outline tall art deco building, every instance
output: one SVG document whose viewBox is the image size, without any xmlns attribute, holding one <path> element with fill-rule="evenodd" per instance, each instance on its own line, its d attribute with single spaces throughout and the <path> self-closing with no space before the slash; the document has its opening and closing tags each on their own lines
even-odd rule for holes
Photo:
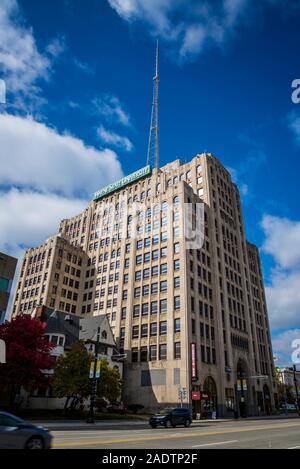
<svg viewBox="0 0 300 469">
<path fill-rule="evenodd" d="M 276 393 L 270 331 L 258 248 L 246 241 L 239 193 L 228 172 L 214 155 L 204 153 L 196 156 L 187 164 L 176 160 L 158 169 L 148 166 L 99 191 L 82 214 L 61 221 L 58 234 L 41 246 L 26 251 L 21 271 L 13 309 L 13 316 L 24 312 L 33 313 L 38 304 L 81 315 L 107 314 L 121 352 L 126 354 L 124 399 L 126 403 L 141 404 L 150 409 L 168 405 L 178 405 L 181 397 L 184 405 L 191 405 L 195 412 L 217 412 L 218 416 L 232 415 L 233 410 L 242 415 L 252 415 L 271 412 L 276 402 Z M 188 224 L 196 231 L 198 242 L 192 243 L 186 236 Z M 199 232 L 203 236 L 199 243 Z"/>
</svg>

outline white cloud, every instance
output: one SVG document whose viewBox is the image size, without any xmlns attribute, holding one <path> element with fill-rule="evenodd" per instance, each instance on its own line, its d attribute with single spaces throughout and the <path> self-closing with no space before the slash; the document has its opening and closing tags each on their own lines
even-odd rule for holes
<svg viewBox="0 0 300 469">
<path fill-rule="evenodd" d="M 94 191 L 103 185 L 111 182 L 122 176 L 121 166 L 114 151 L 106 149 L 100 151 L 92 147 L 86 146 L 82 140 L 68 135 L 61 135 L 57 131 L 31 119 L 4 114 L 0 118 L 0 163 L 1 167 L 0 184 L 8 186 L 12 185 L 44 192 L 56 192 L 68 196 L 73 196 L 91 197 Z"/>
<path fill-rule="evenodd" d="M 280 267 L 289 269 L 300 268 L 300 221 L 292 221 L 286 218 L 281 218 L 269 215 L 265 215 L 262 220 L 262 227 L 266 237 L 262 247 L 265 253 L 272 255 Z"/>
<path fill-rule="evenodd" d="M 104 128 L 105 127 L 101 126 L 97 129 L 97 133 L 101 140 L 105 143 L 109 145 L 112 145 L 123 149 L 128 152 L 132 151 L 133 149 L 133 145 L 132 143 L 127 137 L 121 136 L 116 133 Z"/>
<path fill-rule="evenodd" d="M 95 71 L 90 65 L 75 58 L 74 61 L 74 65 L 80 69 L 83 72 L 88 75 L 92 75 L 96 72 Z"/>
<path fill-rule="evenodd" d="M 300 329 L 292 329 L 283 332 L 277 335 L 273 340 L 273 348 L 274 356 L 279 360 L 276 360 L 276 365 L 281 365 L 290 366 L 292 363 L 292 354 L 295 350 L 292 345 L 294 340 L 300 340 Z"/>
<path fill-rule="evenodd" d="M 60 219 L 71 217 L 75 215 L 84 209 L 88 201 L 77 198 L 68 198 L 49 193 L 39 193 L 31 191 L 23 191 L 13 188 L 6 192 L 0 192 L 0 217 L 1 221 L 0 240 L 0 250 L 18 256 L 22 253 L 24 247 L 32 246 L 36 246 L 42 243 L 49 237 L 57 232 Z"/>
<path fill-rule="evenodd" d="M 274 216 L 264 215 L 261 225 L 265 235 L 265 239 L 262 246 L 263 252 L 272 256 L 275 262 L 275 267 L 271 272 L 269 284 L 266 287 L 266 294 L 271 324 L 273 328 L 286 328 L 299 327 L 300 323 L 300 253 L 300 222 Z"/>
<path fill-rule="evenodd" d="M 146 25 L 151 35 L 162 39 L 176 49 L 176 55 L 178 61 L 193 59 L 199 55 L 205 47 L 212 43 L 219 45 L 223 44 L 234 31 L 237 24 L 241 17 L 247 10 L 248 5 L 250 4 L 249 0 L 218 0 L 215 2 L 204 1 L 200 2 L 195 2 L 192 0 L 108 0 L 109 4 L 117 13 L 121 18 L 130 23 L 141 22 Z"/>
<path fill-rule="evenodd" d="M 54 39 L 48 46 L 45 52 L 41 53 L 38 49 L 32 28 L 26 26 L 21 13 L 17 0 L 1 0 L 0 5 L 0 71 L 7 84 L 8 104 L 21 110 L 30 112 L 38 105 L 45 101 L 41 97 L 41 91 L 39 87 L 39 80 L 49 80 L 51 72 L 51 67 L 54 58 L 62 52 L 63 48 L 63 41 L 59 39 Z"/>
<path fill-rule="evenodd" d="M 93 99 L 93 105 L 96 113 L 104 117 L 110 122 L 115 122 L 121 124 L 125 126 L 131 126 L 130 118 L 129 114 L 125 111 L 120 102 L 119 98 L 113 95 L 107 94 L 102 97 Z"/>
</svg>

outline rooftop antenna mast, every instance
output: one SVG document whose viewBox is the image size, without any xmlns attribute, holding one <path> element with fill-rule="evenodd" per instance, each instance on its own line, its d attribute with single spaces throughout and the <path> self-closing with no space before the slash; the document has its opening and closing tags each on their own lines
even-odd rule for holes
<svg viewBox="0 0 300 469">
<path fill-rule="evenodd" d="M 159 86 L 158 63 L 158 41 L 157 39 L 156 48 L 156 52 L 155 75 L 153 78 L 153 97 L 152 104 L 151 119 L 149 137 L 148 146 L 147 161 L 147 165 L 151 165 L 155 168 L 159 168 L 159 140 L 158 133 L 159 129 L 158 122 L 158 92 Z"/>
</svg>

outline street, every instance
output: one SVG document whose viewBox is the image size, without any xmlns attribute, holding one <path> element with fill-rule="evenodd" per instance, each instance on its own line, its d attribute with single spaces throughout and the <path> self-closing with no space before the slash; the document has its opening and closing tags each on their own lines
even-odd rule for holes
<svg viewBox="0 0 300 469">
<path fill-rule="evenodd" d="M 207 448 L 254 449 L 300 449 L 300 418 L 288 417 L 287 418 L 228 421 L 200 421 L 195 421 L 190 428 L 177 427 L 173 429 L 160 428 L 156 429 L 151 429 L 146 422 L 109 425 L 104 425 L 104 428 L 87 428 L 52 430 L 54 438 L 53 447 L 57 449 L 82 449 L 86 448 L 103 449 L 152 449 L 203 449 Z"/>
</svg>

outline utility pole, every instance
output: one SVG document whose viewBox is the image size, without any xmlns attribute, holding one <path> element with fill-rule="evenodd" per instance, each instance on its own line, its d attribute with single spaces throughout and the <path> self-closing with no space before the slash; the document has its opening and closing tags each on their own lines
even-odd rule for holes
<svg viewBox="0 0 300 469">
<path fill-rule="evenodd" d="M 97 379 L 98 379 L 96 375 L 97 371 L 97 366 L 98 356 L 100 341 L 100 327 L 98 327 L 97 330 L 97 335 L 96 342 L 92 342 L 95 344 L 94 359 L 93 375 L 92 379 L 91 388 L 90 403 L 89 416 L 87 420 L 87 423 L 94 423 L 94 410 L 97 393 Z"/>
</svg>

